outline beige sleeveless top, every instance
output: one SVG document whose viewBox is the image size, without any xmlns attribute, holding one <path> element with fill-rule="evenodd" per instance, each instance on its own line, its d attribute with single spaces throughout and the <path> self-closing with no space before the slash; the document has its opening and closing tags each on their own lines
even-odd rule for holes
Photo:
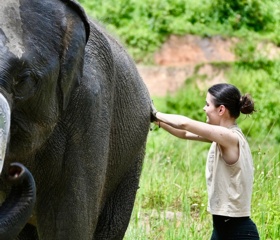
<svg viewBox="0 0 280 240">
<path fill-rule="evenodd" d="M 238 134 L 239 142 L 239 159 L 234 165 L 228 165 L 223 159 L 218 144 L 213 142 L 209 151 L 207 159 L 206 172 L 206 176 L 208 195 L 208 206 L 207 210 L 212 214 L 233 217 L 239 217 L 250 216 L 251 200 L 253 181 L 253 176 L 254 172 L 252 156 L 249 146 L 241 130 L 236 125 L 231 130 Z"/>
</svg>

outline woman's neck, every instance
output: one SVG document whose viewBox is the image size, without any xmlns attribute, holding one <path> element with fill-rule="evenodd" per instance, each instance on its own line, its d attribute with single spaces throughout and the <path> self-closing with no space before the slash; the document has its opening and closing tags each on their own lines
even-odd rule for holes
<svg viewBox="0 0 280 240">
<path fill-rule="evenodd" d="M 237 125 L 236 120 L 236 119 L 231 118 L 229 119 L 223 120 L 220 122 L 220 126 L 227 127 L 225 128 L 230 128 Z"/>
</svg>

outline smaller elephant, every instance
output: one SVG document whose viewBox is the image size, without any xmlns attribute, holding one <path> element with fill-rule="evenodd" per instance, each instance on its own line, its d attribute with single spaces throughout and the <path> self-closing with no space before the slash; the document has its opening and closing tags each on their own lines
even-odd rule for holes
<svg viewBox="0 0 280 240">
<path fill-rule="evenodd" d="M 0 208 L 0 239 L 10 240 L 14 239 L 17 235 L 23 228 L 30 217 L 35 203 L 36 197 L 36 189 L 35 182 L 32 175 L 27 168 L 23 165 L 19 163 L 12 163 L 9 168 L 8 173 L 5 177 L 7 182 L 11 185 L 11 189 L 10 193 Z"/>
</svg>

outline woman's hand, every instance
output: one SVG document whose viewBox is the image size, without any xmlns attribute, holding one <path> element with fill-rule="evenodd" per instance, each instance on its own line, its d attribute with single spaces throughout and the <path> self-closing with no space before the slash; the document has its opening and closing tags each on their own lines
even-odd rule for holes
<svg viewBox="0 0 280 240">
<path fill-rule="evenodd" d="M 151 122 L 159 121 L 158 120 L 156 117 L 157 112 L 158 112 L 155 107 L 153 103 L 153 101 L 151 101 Z"/>
</svg>

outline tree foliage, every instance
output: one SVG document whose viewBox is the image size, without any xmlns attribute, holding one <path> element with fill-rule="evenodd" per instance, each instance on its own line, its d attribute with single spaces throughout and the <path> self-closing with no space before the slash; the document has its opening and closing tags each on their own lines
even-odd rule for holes
<svg viewBox="0 0 280 240">
<path fill-rule="evenodd" d="M 79 0 L 89 14 L 90 15 L 103 23 L 109 30 L 117 35 L 126 46 L 136 61 L 143 61 L 145 57 L 159 48 L 169 35 L 174 34 L 178 35 L 189 34 L 194 34 L 202 36 L 220 35 L 225 36 L 254 36 L 268 39 L 280 45 L 280 3 L 275 0 L 238 0 L 234 1 L 222 0 L 215 0 L 211 1 L 201 0 L 143 0 L 139 1 L 133 0 Z"/>
</svg>

